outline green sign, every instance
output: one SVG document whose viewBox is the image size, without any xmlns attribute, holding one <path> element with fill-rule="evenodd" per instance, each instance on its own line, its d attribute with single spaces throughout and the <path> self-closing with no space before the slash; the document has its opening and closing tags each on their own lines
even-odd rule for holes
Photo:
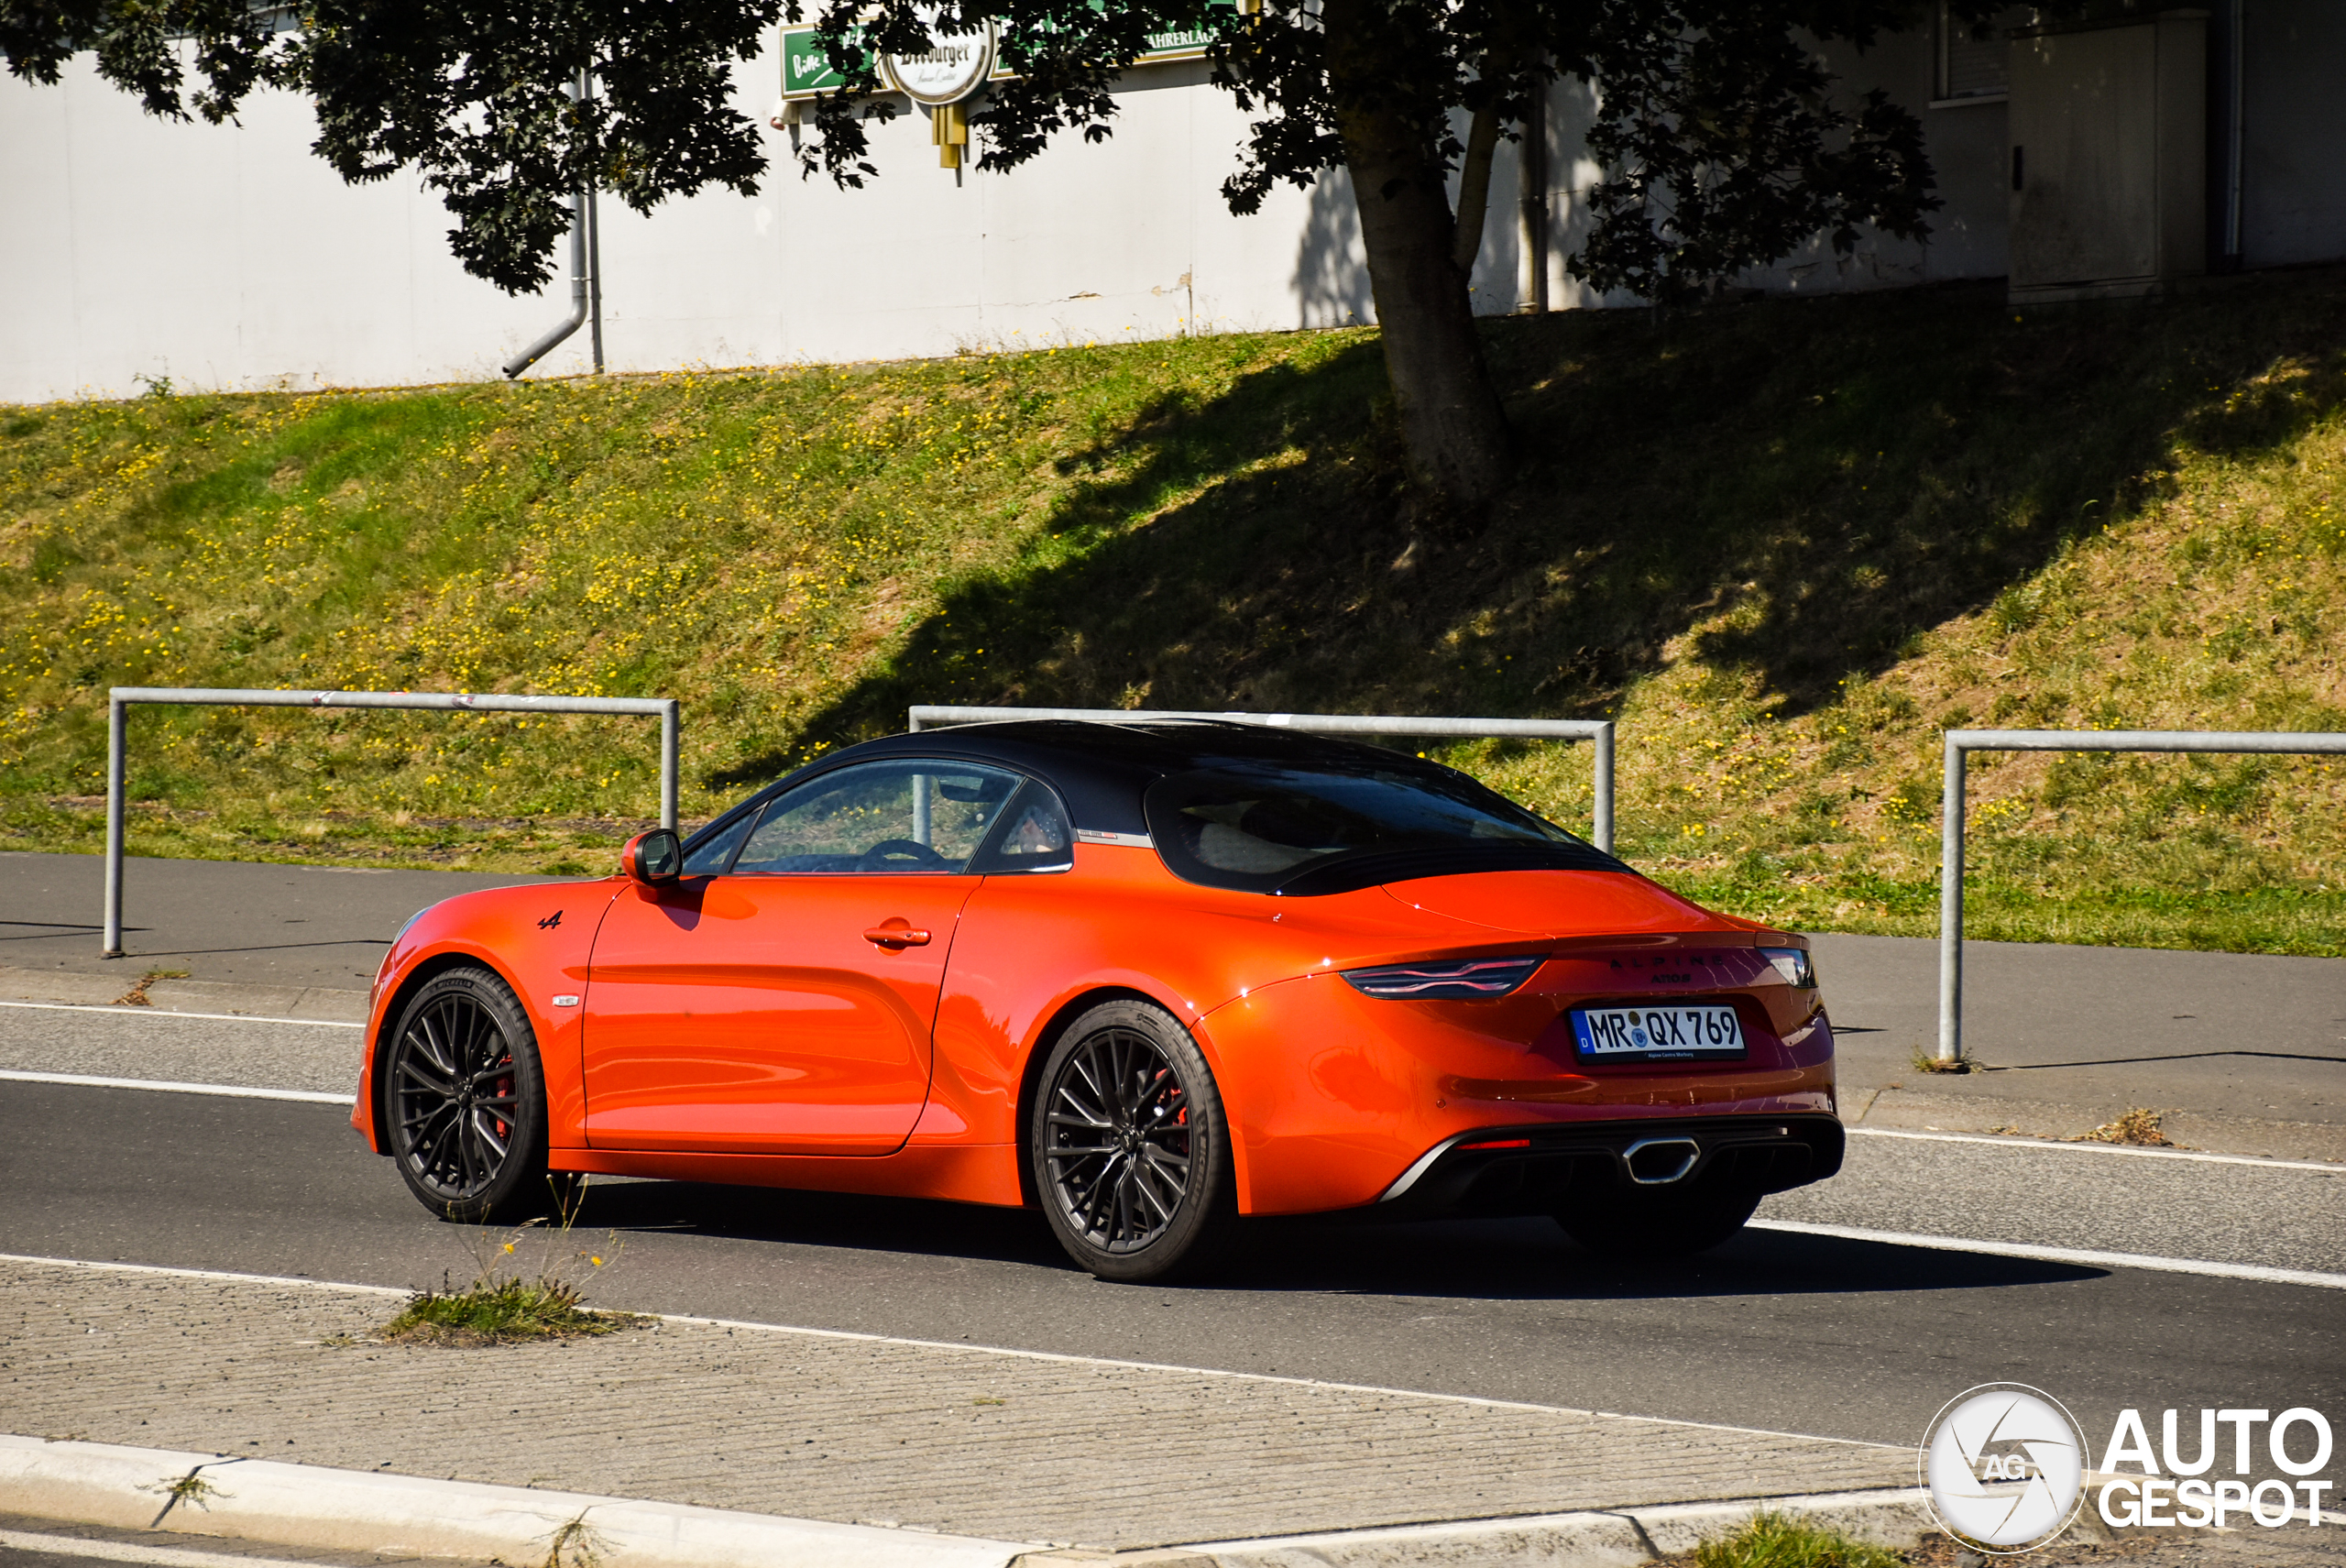
<svg viewBox="0 0 2346 1568">
<path fill-rule="evenodd" d="M 1211 34 L 1202 27 L 1148 34 L 1148 48 L 1141 55 L 1135 63 L 1149 63 L 1171 60 L 1200 57 L 1204 55 L 1211 39 Z M 1244 11 L 1244 7 L 1238 0 L 1219 0 L 1234 10 Z"/>
<path fill-rule="evenodd" d="M 783 50 L 783 93 L 785 98 L 808 97 L 819 92 L 836 91 L 843 82 L 843 76 L 832 67 L 813 27 L 784 28 L 781 37 Z"/>
<path fill-rule="evenodd" d="M 783 65 L 783 96 L 786 99 L 810 97 L 818 93 L 839 90 L 844 78 L 832 68 L 812 26 L 782 28 Z M 1203 56 L 1211 35 L 1201 27 L 1148 34 L 1148 45 L 1134 63 L 1149 64 Z M 992 78 L 1004 80 L 1013 74 L 1002 67 L 998 50 Z M 1244 10 L 1243 0 L 1216 0 L 1234 10 Z M 1106 0 L 1091 0 L 1094 9 L 1103 8 Z"/>
</svg>

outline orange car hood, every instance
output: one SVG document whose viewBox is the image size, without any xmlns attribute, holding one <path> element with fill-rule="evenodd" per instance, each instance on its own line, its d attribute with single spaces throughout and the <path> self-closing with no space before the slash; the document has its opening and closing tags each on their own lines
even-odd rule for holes
<svg viewBox="0 0 2346 1568">
<path fill-rule="evenodd" d="M 1617 872 L 1560 870 L 1494 872 L 1411 880 L 1385 885 L 1385 893 L 1409 907 L 1504 931 L 1549 938 L 1756 930 L 1754 927 L 1711 914 L 1642 876 Z"/>
</svg>

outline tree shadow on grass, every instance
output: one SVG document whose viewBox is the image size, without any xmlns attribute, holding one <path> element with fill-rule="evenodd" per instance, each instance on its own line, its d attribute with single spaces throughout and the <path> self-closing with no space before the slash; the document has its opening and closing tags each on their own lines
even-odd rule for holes
<svg viewBox="0 0 2346 1568">
<path fill-rule="evenodd" d="M 1471 528 L 1430 524 L 1402 484 L 1377 344 L 1366 334 L 1307 366 L 1274 360 L 1211 399 L 1170 387 L 1121 430 L 1059 460 L 1073 484 L 1009 568 L 959 580 L 897 652 L 813 718 L 794 746 L 729 771 L 721 784 L 770 775 L 808 752 L 901 728 L 913 703 L 959 703 L 1588 716 L 1611 711 L 1630 682 L 1680 655 L 1705 661 L 1789 717 L 1830 700 L 1844 678 L 1887 669 L 1926 629 L 1991 604 L 2071 545 L 2161 495 L 2177 445 L 2242 458 L 2277 448 L 2346 399 L 2346 274 L 2325 271 L 2170 302 L 2013 313 L 1997 284 L 1721 306 L 1658 322 L 1649 312 L 1575 313 L 1485 322 L 1485 340 L 1526 455 L 1520 482 Z"/>
</svg>

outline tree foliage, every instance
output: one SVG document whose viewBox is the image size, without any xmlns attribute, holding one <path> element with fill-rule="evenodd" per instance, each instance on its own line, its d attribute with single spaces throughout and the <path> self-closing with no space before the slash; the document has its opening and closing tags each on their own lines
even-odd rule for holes
<svg viewBox="0 0 2346 1568">
<path fill-rule="evenodd" d="M 1033 157 L 1059 131 L 1104 139 L 1117 112 L 1112 86 L 1157 32 L 1200 29 L 1211 36 L 1215 81 L 1254 118 L 1222 192 L 1233 213 L 1253 213 L 1279 183 L 1305 186 L 1347 160 L 1338 121 L 1344 111 L 1386 113 L 1409 126 L 1431 167 L 1467 176 L 1498 139 L 1511 139 L 1542 90 L 1567 78 L 1600 86 L 1588 148 L 1607 173 L 1588 197 L 1593 227 L 1573 271 L 1595 287 L 1677 301 L 1791 254 L 1820 234 L 1846 254 L 1867 225 L 1909 240 L 1926 237 L 1936 200 L 1918 121 L 1878 89 L 1846 102 L 1815 46 L 1842 39 L 1863 47 L 1923 19 L 1915 0 L 1398 0 L 1354 7 L 1336 0 L 1266 0 L 1256 15 L 1188 0 L 1124 0 L 1102 8 L 1083 0 L 836 0 L 816 15 L 843 86 L 817 106 L 818 137 L 800 153 L 804 168 L 854 185 L 872 173 L 867 126 L 895 115 L 875 53 L 918 50 L 927 39 L 996 26 L 1014 82 L 996 84 L 979 115 L 980 168 L 1008 170 Z M 1327 23 L 1337 9 L 1350 26 L 1341 37 Z M 1377 67 L 1347 73 L 1347 58 Z M 1958 16 L 1990 7 L 1957 3 Z"/>
<path fill-rule="evenodd" d="M 1591 84 L 1599 108 L 1586 142 L 1606 173 L 1588 196 L 1586 239 L 1567 266 L 1588 284 L 1665 302 L 1692 298 L 1823 236 L 1847 253 L 1867 227 L 1919 240 L 1936 204 L 1919 122 L 1881 93 L 1843 93 L 1816 50 L 1836 39 L 1859 48 L 1923 18 L 1924 0 L 521 0 L 490 7 L 444 0 L 312 0 L 286 30 L 252 0 L 0 0 L 0 45 L 16 74 L 51 82 L 72 50 L 94 49 L 100 72 L 160 115 L 222 120 L 263 82 L 307 93 L 318 108 L 318 153 L 353 182 L 414 169 L 457 219 L 450 242 L 467 269 L 511 291 L 542 288 L 582 183 L 614 192 L 638 211 L 713 184 L 752 194 L 766 166 L 764 133 L 733 104 L 733 65 L 759 56 L 776 22 L 813 19 L 843 86 L 819 99 L 801 169 L 856 187 L 873 176 L 871 129 L 901 113 L 877 60 L 992 27 L 1010 78 L 992 84 L 974 116 L 981 169 L 1010 170 L 1068 133 L 1096 141 L 1113 132 L 1119 79 L 1165 31 L 1203 32 L 1216 85 L 1233 94 L 1248 125 L 1222 192 L 1233 212 L 1255 212 L 1274 189 L 1347 170 L 1384 334 L 1398 416 L 1414 472 L 1442 498 L 1474 504 L 1496 492 L 1511 466 L 1505 419 L 1482 364 L 1467 286 L 1484 228 L 1493 156 L 1561 79 Z M 1986 16 L 1996 0 L 1955 0 L 1957 16 Z"/>
<path fill-rule="evenodd" d="M 499 6 L 439 0 L 314 0 L 295 16 L 241 0 L 0 0 L 0 44 L 15 74 L 51 84 L 73 51 L 93 49 L 100 74 L 164 118 L 228 120 L 253 89 L 265 83 L 304 93 L 315 102 L 320 133 L 312 149 L 354 184 L 413 168 L 456 219 L 450 246 L 467 270 L 511 292 L 536 291 L 553 276 L 552 259 L 570 224 L 569 195 L 590 181 L 647 214 L 663 199 L 718 184 L 753 194 L 768 160 L 764 130 L 735 105 L 731 62 L 758 56 L 782 11 L 781 0 L 574 0 Z M 594 93 L 583 102 L 576 92 L 582 71 L 592 71 Z"/>
<path fill-rule="evenodd" d="M 1623 290 L 1657 302 L 1683 302 L 1795 252 L 1821 234 L 1840 255 L 1854 250 L 1865 225 L 1910 240 L 1928 236 L 1927 213 L 1939 207 L 1918 121 L 1878 87 L 1847 103 L 1836 100 L 1834 80 L 1814 50 L 1792 30 L 1781 7 L 1712 3 L 1619 7 L 1594 52 L 1604 94 L 1586 147 L 1607 174 L 1586 196 L 1594 221 L 1584 247 L 1566 262 L 1573 275 L 1600 290 Z M 1815 37 L 1836 27 L 1869 40 L 1878 15 L 1803 16 L 1792 14 Z"/>
</svg>

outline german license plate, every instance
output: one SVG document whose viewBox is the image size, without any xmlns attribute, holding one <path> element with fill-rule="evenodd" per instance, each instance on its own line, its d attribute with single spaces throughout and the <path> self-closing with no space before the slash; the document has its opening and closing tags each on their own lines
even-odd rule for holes
<svg viewBox="0 0 2346 1568">
<path fill-rule="evenodd" d="M 1747 1049 L 1735 1007 L 1724 1004 L 1675 1004 L 1573 1009 L 1570 1014 L 1580 1055 L 1586 1058 L 1664 1060 L 1742 1058 Z"/>
</svg>

